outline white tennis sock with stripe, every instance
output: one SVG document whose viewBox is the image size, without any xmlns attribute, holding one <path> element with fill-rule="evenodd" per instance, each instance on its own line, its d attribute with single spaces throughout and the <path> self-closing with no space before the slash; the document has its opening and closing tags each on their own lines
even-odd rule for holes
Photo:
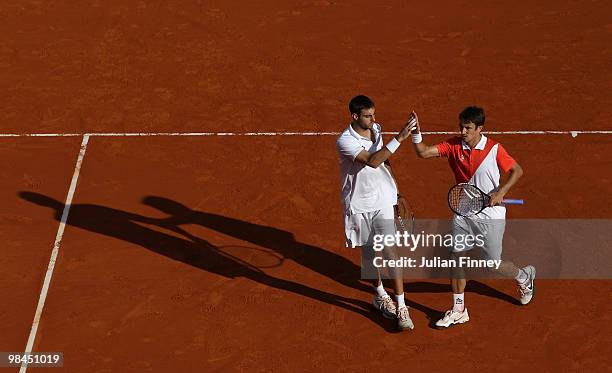
<svg viewBox="0 0 612 373">
<path fill-rule="evenodd" d="M 460 293 L 462 294 L 453 294 L 453 311 L 459 312 L 463 312 L 464 310 L 464 293 Z"/>
</svg>

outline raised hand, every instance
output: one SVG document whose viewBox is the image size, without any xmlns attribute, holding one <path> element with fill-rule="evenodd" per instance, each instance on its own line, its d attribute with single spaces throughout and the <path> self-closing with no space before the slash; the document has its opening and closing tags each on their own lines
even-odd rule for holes
<svg viewBox="0 0 612 373">
<path fill-rule="evenodd" d="M 415 123 L 413 130 L 410 132 L 415 133 L 419 133 L 420 131 L 420 124 L 416 112 L 412 111 L 409 117 L 408 123 L 413 122 Z"/>
<path fill-rule="evenodd" d="M 419 127 L 418 118 L 415 112 L 413 111 L 412 111 L 407 122 L 404 126 L 400 131 L 397 136 L 398 141 L 402 141 L 406 139 L 406 138 L 410 136 L 411 132 L 419 131 Z"/>
</svg>

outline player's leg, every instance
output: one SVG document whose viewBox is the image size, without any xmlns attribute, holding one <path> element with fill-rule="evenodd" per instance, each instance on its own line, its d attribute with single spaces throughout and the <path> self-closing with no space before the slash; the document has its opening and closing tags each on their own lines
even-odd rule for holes
<svg viewBox="0 0 612 373">
<path fill-rule="evenodd" d="M 374 250 L 373 245 L 369 244 L 366 244 L 361 247 L 362 259 L 362 277 L 369 278 L 375 293 L 372 303 L 375 308 L 381 312 L 385 318 L 394 319 L 396 316 L 397 308 L 391 297 L 387 292 L 384 286 L 380 269 L 374 265 L 374 258 L 382 258 L 382 252 Z"/>
<path fill-rule="evenodd" d="M 464 323 L 469 321 L 469 315 L 466 307 L 464 298 L 466 283 L 466 276 L 464 268 L 460 264 L 460 258 L 472 249 L 472 246 L 455 244 L 451 252 L 450 257 L 456 265 L 450 268 L 451 286 L 453 293 L 453 305 L 451 309 L 445 312 L 444 317 L 436 322 L 436 326 L 440 328 L 445 328 L 452 325 Z M 472 229 L 467 219 L 459 218 L 453 219 L 453 228 L 452 233 L 455 238 L 454 242 L 465 242 L 465 239 L 457 239 L 458 236 L 465 236 L 472 233 Z"/>
<path fill-rule="evenodd" d="M 453 292 L 453 305 L 452 309 L 457 312 L 461 312 L 465 309 L 464 294 L 467 283 L 465 269 L 461 266 L 457 267 L 450 267 L 451 284 L 451 288 Z M 466 257 L 471 250 L 466 250 L 462 251 L 452 251 L 450 257 L 453 262 L 458 264 L 461 263 L 461 257 Z"/>
<path fill-rule="evenodd" d="M 464 294 L 465 289 L 466 285 L 467 282 L 465 277 L 464 276 L 460 278 L 451 278 L 451 287 L 454 295 L 460 295 Z M 453 308 L 457 308 L 461 310 L 465 307 L 462 301 L 460 302 L 454 301 L 453 304 Z"/>
<path fill-rule="evenodd" d="M 414 325 L 409 314 L 409 309 L 405 302 L 405 298 L 403 278 L 403 272 L 401 267 L 391 267 L 388 274 L 391 278 L 393 282 L 393 286 L 395 293 L 395 298 L 397 305 L 396 315 L 398 322 L 398 329 L 403 330 L 414 329 Z M 399 257 L 396 247 L 385 248 L 386 253 L 385 258 L 392 260 L 397 260 Z"/>
<path fill-rule="evenodd" d="M 395 298 L 397 303 L 396 316 L 398 320 L 398 326 L 401 330 L 412 329 L 415 327 L 409 315 L 408 307 L 405 302 L 404 286 L 403 281 L 403 272 L 401 267 L 390 267 L 386 274 L 393 282 L 393 286 L 395 293 Z M 395 223 L 395 215 L 393 205 L 376 213 L 373 219 L 374 232 L 379 235 L 388 236 L 395 236 L 396 232 Z M 398 247 L 395 245 L 383 248 L 383 255 L 385 259 L 394 260 L 399 259 Z"/>
<path fill-rule="evenodd" d="M 361 275 L 362 279 L 367 279 L 372 285 L 375 294 L 372 303 L 375 308 L 381 311 L 384 317 L 389 318 L 396 318 L 397 309 L 392 299 L 385 290 L 381 277 L 380 270 L 373 264 L 376 257 L 381 255 L 378 251 L 374 250 L 374 245 L 373 238 L 374 234 L 373 221 L 374 212 L 345 215 L 345 233 L 348 247 L 356 247 L 360 250 L 361 256 Z"/>
<path fill-rule="evenodd" d="M 535 290 L 534 282 L 536 273 L 535 267 L 531 265 L 521 268 L 517 267 L 514 263 L 510 261 L 503 260 L 500 264 L 498 269 L 492 269 L 502 276 L 516 279 L 518 289 L 520 296 L 520 301 L 524 306 L 532 300 Z M 505 219 L 494 220 L 479 222 L 480 230 L 484 235 L 485 244 L 482 249 L 486 259 L 495 260 L 502 260 L 503 237 L 505 230 Z"/>
</svg>

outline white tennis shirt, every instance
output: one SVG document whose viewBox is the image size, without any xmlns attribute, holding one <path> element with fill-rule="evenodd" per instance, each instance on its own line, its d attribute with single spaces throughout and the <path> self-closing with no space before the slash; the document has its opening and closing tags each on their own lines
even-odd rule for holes
<svg viewBox="0 0 612 373">
<path fill-rule="evenodd" d="M 377 211 L 397 204 L 397 187 L 390 172 L 383 163 L 377 168 L 373 168 L 355 160 L 357 156 L 362 150 L 366 150 L 371 154 L 383 148 L 383 142 L 380 125 L 376 122 L 372 127 L 375 137 L 375 141 L 360 135 L 350 126 L 338 137 L 336 144 L 339 156 L 341 183 L 341 200 L 346 215 Z"/>
</svg>

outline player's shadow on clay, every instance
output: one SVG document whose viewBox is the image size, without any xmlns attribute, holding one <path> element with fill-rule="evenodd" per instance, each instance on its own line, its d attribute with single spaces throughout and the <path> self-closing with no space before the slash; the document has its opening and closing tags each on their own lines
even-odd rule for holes
<svg viewBox="0 0 612 373">
<path fill-rule="evenodd" d="M 94 204 L 71 204 L 67 224 L 76 227 L 132 243 L 177 261 L 229 278 L 244 277 L 271 287 L 291 292 L 360 314 L 377 323 L 388 331 L 395 331 L 395 324 L 372 311 L 370 303 L 334 294 L 291 281 L 275 277 L 237 257 L 226 253 L 223 249 L 182 229 L 181 225 L 196 224 L 273 251 L 283 260 L 291 260 L 345 286 L 372 294 L 371 286 L 359 281 L 360 268 L 348 259 L 324 249 L 297 241 L 290 232 L 215 214 L 193 210 L 177 202 L 166 198 L 149 196 L 143 199 L 143 203 L 166 213 L 169 217 L 158 219 Z M 19 192 L 24 200 L 53 209 L 56 220 L 60 221 L 64 208 L 64 203 L 34 192 Z M 449 293 L 449 285 L 426 282 L 407 283 L 406 293 Z M 468 290 L 509 301 L 516 302 L 511 297 L 473 280 L 468 286 Z M 408 306 L 424 313 L 433 324 L 443 313 L 408 299 Z M 141 224 L 160 227 L 176 233 L 182 238 L 160 232 L 146 227 Z"/>
<path fill-rule="evenodd" d="M 378 324 L 386 330 L 391 332 L 395 330 L 395 325 L 372 310 L 370 303 L 334 294 L 292 281 L 272 276 L 232 255 L 228 255 L 220 248 L 203 239 L 194 236 L 180 227 L 179 224 L 193 224 L 196 212 L 184 215 L 158 219 L 94 204 L 72 204 L 70 208 L 67 224 L 76 227 L 131 243 L 172 259 L 228 278 L 244 277 L 270 287 L 290 292 L 357 313 Z M 65 207 L 63 203 L 47 196 L 32 192 L 19 192 L 20 198 L 35 204 L 51 208 L 56 220 L 60 221 Z M 249 230 L 262 238 L 261 231 L 278 233 L 269 237 L 261 243 L 269 243 L 268 240 L 291 234 L 274 228 L 252 225 L 256 227 Z M 163 233 L 147 227 L 142 224 L 163 228 L 174 233 L 178 236 Z M 250 223 L 242 222 L 238 228 L 247 229 Z M 339 268 L 340 273 L 347 270 L 345 262 L 344 268 Z M 339 261 L 330 256 L 325 256 L 326 259 Z M 326 251 L 319 248 L 309 247 L 314 250 Z M 295 249 L 295 243 L 287 250 Z M 290 244 L 288 237 L 283 243 Z M 177 202 L 172 204 L 178 206 Z"/>
<path fill-rule="evenodd" d="M 297 241 L 292 233 L 282 230 L 216 214 L 193 210 L 178 202 L 163 197 L 153 196 L 148 196 L 143 199 L 143 203 L 170 215 L 169 221 L 176 225 L 196 224 L 259 246 L 273 250 L 285 259 L 289 259 L 326 277 L 343 285 L 372 294 L 372 288 L 359 280 L 361 273 L 361 268 L 342 256 L 321 248 Z M 500 299 L 518 305 L 518 300 L 483 283 L 472 280 L 467 283 L 466 291 Z M 450 285 L 423 281 L 406 283 L 405 289 L 406 293 L 444 293 L 449 294 L 451 290 Z M 411 300 L 409 295 L 406 300 L 408 306 L 426 314 L 432 326 L 444 313 Z"/>
</svg>

